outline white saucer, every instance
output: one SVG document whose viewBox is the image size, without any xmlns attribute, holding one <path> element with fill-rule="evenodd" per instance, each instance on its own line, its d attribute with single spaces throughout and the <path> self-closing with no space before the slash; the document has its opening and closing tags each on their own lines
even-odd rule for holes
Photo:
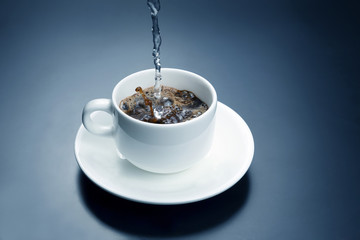
<svg viewBox="0 0 360 240">
<path fill-rule="evenodd" d="M 109 137 L 102 137 L 90 134 L 82 125 L 78 131 L 75 142 L 75 153 L 78 164 L 84 173 L 97 185 L 115 195 L 131 200 L 144 203 L 159 204 L 180 204 L 198 201 L 212 197 L 228 189 L 241 179 L 248 169 L 252 161 L 254 150 L 254 143 L 252 135 L 249 128 L 243 119 L 235 112 L 224 104 L 218 102 L 215 136 L 214 145 L 209 155 L 191 168 L 185 171 L 173 174 L 157 174 L 144 171 L 134 166 L 126 160 L 123 160 L 118 157 L 113 140 Z M 103 115 L 98 114 L 96 120 L 102 121 Z"/>
</svg>

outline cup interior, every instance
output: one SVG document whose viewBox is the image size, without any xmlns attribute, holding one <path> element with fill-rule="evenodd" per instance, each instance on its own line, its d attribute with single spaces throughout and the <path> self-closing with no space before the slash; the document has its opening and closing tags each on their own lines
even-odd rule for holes
<svg viewBox="0 0 360 240">
<path fill-rule="evenodd" d="M 179 90 L 187 90 L 191 91 L 199 98 L 207 104 L 209 108 L 215 107 L 217 99 L 216 93 L 214 88 L 207 80 L 202 77 L 198 75 L 188 71 L 170 68 L 163 68 L 161 74 L 162 72 L 162 79 L 161 84 L 167 86 L 175 88 Z M 148 69 L 133 74 L 126 77 L 117 84 L 114 88 L 112 98 L 118 112 L 124 113 L 120 110 L 119 105 L 120 101 L 127 97 L 132 95 L 136 93 L 135 91 L 136 87 L 140 86 L 144 89 L 150 87 L 154 85 L 155 69 Z"/>
</svg>

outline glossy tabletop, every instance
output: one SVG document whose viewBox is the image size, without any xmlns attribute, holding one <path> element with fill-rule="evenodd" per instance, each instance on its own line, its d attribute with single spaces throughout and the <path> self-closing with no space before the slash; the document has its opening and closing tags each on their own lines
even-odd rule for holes
<svg viewBox="0 0 360 240">
<path fill-rule="evenodd" d="M 97 98 L 110 98 L 112 89 L 117 82 L 131 73 L 153 67 L 152 52 L 151 19 L 145 1 L 85 0 L 43 1 L 1 1 L 0 3 L 0 197 L 0 239 L 224 239 L 360 239 L 360 153 L 360 60 L 360 6 L 356 1 L 247 1 L 163 0 L 159 16 L 159 23 L 162 36 L 161 57 L 162 66 L 184 69 L 198 74 L 209 80 L 216 89 L 219 100 L 239 114 L 247 123 L 254 137 L 255 153 L 250 169 L 241 180 L 228 190 L 214 197 L 193 203 L 163 206 L 133 202 L 103 191 L 83 174 L 75 158 L 74 149 L 75 138 L 81 123 L 82 108 L 89 100 Z M 209 180 L 217 177 L 209 174 Z"/>
</svg>

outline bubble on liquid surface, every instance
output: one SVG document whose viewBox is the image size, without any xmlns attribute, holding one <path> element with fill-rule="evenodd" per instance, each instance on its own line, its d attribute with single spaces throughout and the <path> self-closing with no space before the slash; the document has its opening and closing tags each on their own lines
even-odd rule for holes
<svg viewBox="0 0 360 240">
<path fill-rule="evenodd" d="M 161 100 L 161 104 L 166 107 L 171 107 L 169 106 L 173 105 L 173 100 L 172 100 L 167 97 L 163 97 Z"/>
<path fill-rule="evenodd" d="M 129 110 L 129 106 L 128 106 L 127 102 L 121 102 L 120 108 L 124 111 L 125 111 Z"/>
</svg>

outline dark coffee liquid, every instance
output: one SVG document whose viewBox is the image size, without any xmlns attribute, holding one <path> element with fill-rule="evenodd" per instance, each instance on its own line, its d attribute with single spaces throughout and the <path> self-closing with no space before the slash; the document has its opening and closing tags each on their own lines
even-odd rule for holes
<svg viewBox="0 0 360 240">
<path fill-rule="evenodd" d="M 184 90 L 178 90 L 172 87 L 162 86 L 162 97 L 158 100 L 154 95 L 154 87 L 150 87 L 143 90 L 139 87 L 135 89 L 137 93 L 122 100 L 119 105 L 120 109 L 128 115 L 136 119 L 146 122 L 165 124 L 179 123 L 191 120 L 203 114 L 208 109 L 208 105 L 199 99 L 195 94 L 190 91 Z"/>
</svg>

